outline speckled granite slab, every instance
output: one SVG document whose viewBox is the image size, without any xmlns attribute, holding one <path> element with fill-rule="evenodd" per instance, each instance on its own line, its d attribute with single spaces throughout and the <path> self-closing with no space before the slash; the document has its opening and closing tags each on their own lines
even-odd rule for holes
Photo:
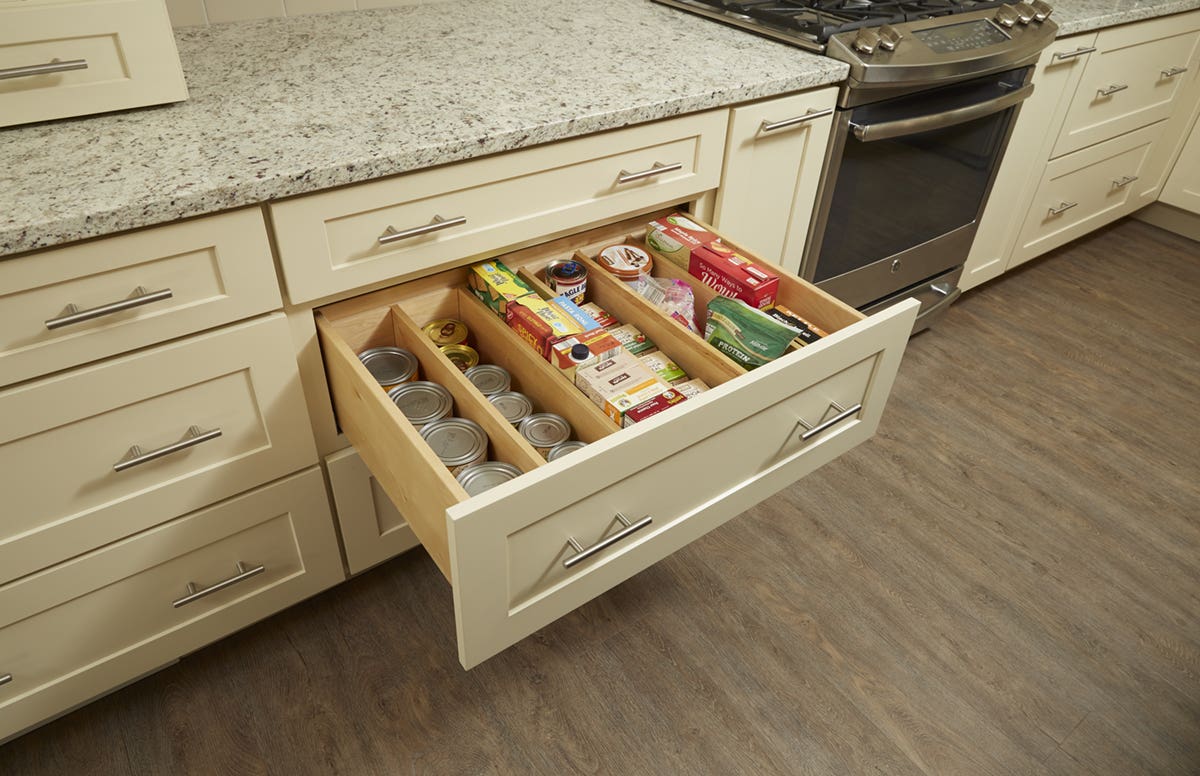
<svg viewBox="0 0 1200 776">
<path fill-rule="evenodd" d="M 1060 37 L 1200 8 L 1200 0 L 1047 0 L 1054 8 L 1052 18 L 1059 26 Z"/>
</svg>

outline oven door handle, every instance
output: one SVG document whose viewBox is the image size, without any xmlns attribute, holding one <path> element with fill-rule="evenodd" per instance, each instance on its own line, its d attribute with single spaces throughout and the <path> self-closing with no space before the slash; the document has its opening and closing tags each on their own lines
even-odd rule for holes
<svg viewBox="0 0 1200 776">
<path fill-rule="evenodd" d="M 910 135 L 960 124 L 995 113 L 1017 104 L 1027 98 L 1033 93 L 1034 85 L 1030 83 L 996 98 L 941 112 L 893 121 L 870 124 L 850 124 L 856 138 L 863 142 L 868 142 Z"/>
</svg>

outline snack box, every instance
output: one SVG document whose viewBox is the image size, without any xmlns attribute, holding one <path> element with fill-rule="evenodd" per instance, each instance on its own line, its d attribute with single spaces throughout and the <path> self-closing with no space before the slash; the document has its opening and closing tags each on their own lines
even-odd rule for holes
<svg viewBox="0 0 1200 776">
<path fill-rule="evenodd" d="M 642 356 L 656 351 L 657 347 L 653 341 L 648 338 L 633 324 L 628 324 L 608 329 L 608 330 L 621 344 L 628 351 L 635 356 Z"/>
<path fill-rule="evenodd" d="M 709 387 L 702 379 L 697 378 L 674 384 L 673 389 L 681 393 L 688 398 L 693 398 L 703 392 L 709 390 Z"/>
<path fill-rule="evenodd" d="M 645 244 L 655 252 L 685 270 L 689 269 L 691 253 L 694 248 L 707 246 L 720 241 L 720 237 L 697 224 L 681 214 L 675 213 L 663 218 L 649 222 Z"/>
<path fill-rule="evenodd" d="M 688 273 L 699 279 L 723 296 L 740 300 L 757 309 L 774 307 L 779 281 L 778 275 L 757 265 L 722 244 L 715 243 L 692 249 Z"/>
<path fill-rule="evenodd" d="M 599 330 L 599 325 L 575 306 L 567 302 L 574 310 L 565 309 L 561 302 L 564 298 L 560 297 L 553 300 L 545 300 L 534 294 L 510 301 L 507 306 L 507 321 L 510 328 L 544 358 L 549 359 L 553 343 L 560 340 L 592 330 Z"/>
<path fill-rule="evenodd" d="M 640 357 L 640 361 L 665 382 L 673 385 L 688 379 L 687 373 L 661 352 L 657 351 Z"/>
<path fill-rule="evenodd" d="M 622 426 L 627 427 L 652 417 L 686 400 L 686 396 L 678 390 L 670 389 L 657 396 L 640 404 L 626 412 L 622 421 Z"/>
<path fill-rule="evenodd" d="M 553 342 L 548 360 L 572 380 L 578 368 L 592 364 L 602 359 L 609 358 L 623 350 L 620 342 L 610 334 L 602 329 L 596 329 Z M 578 344 L 588 345 L 590 354 L 585 360 L 577 362 L 571 358 L 571 349 Z"/>
<path fill-rule="evenodd" d="M 499 261 L 486 261 L 472 266 L 468 274 L 468 285 L 474 294 L 499 316 L 506 317 L 508 304 L 515 300 L 534 293 L 534 289 Z"/>
<path fill-rule="evenodd" d="M 617 319 L 594 303 L 587 303 L 580 306 L 581 310 L 586 313 L 602 327 L 606 329 L 615 326 L 619 326 L 620 322 Z"/>
<path fill-rule="evenodd" d="M 644 402 L 669 390 L 670 386 L 662 381 L 635 357 L 623 350 L 592 365 L 576 369 L 575 384 L 587 397 L 617 423 L 621 425 L 626 412 Z"/>
<path fill-rule="evenodd" d="M 779 321 L 800 331 L 795 341 L 797 345 L 802 346 L 815 342 L 829 333 L 782 305 L 775 305 L 774 307 L 764 312 Z"/>
</svg>

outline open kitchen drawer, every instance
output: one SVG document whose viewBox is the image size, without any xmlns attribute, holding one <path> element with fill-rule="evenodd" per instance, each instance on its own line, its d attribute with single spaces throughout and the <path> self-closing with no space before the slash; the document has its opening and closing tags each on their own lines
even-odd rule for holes
<svg viewBox="0 0 1200 776">
<path fill-rule="evenodd" d="M 467 268 L 461 267 L 321 308 L 315 313 L 332 396 L 340 426 L 453 587 L 461 663 L 470 668 L 647 567 L 872 436 L 877 426 L 917 312 L 917 303 L 906 301 L 867 318 L 783 270 L 779 301 L 832 334 L 748 374 L 596 267 L 589 276 L 588 297 L 624 323 L 634 323 L 691 376 L 703 379 L 712 389 L 633 427 L 620 429 L 465 289 Z M 455 395 L 455 414 L 481 422 L 490 437 L 490 459 L 510 462 L 526 472 L 515 480 L 470 498 L 355 356 L 361 350 L 384 345 L 405 346 L 419 356 L 422 377 L 444 384 Z M 511 372 L 514 388 L 530 394 L 536 408 L 565 416 L 587 447 L 547 464 L 420 332 L 419 326 L 437 317 L 458 317 L 471 328 L 482 363 L 497 363 Z M 499 257 L 512 269 L 537 276 L 547 262 L 581 249 L 589 255 L 645 225 L 647 216 Z"/>
</svg>

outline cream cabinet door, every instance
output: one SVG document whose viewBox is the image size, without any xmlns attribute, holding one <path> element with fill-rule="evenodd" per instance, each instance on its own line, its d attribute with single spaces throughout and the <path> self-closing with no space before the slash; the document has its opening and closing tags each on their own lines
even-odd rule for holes
<svg viewBox="0 0 1200 776">
<path fill-rule="evenodd" d="M 1160 200 L 1165 203 L 1200 215 L 1200 122 L 1197 122 L 1193 127 L 1190 135 L 1161 193 Z"/>
<path fill-rule="evenodd" d="M 356 450 L 350 448 L 327 456 L 326 463 L 338 523 L 342 537 L 348 569 L 352 574 L 356 574 L 420 544 L 412 530 L 363 461 Z"/>
<path fill-rule="evenodd" d="M 832 125 L 838 89 L 835 87 L 758 103 L 732 110 L 721 185 L 717 196 L 714 223 L 720 229 L 737 234 L 751 250 L 795 273 L 799 272 Z"/>
</svg>

